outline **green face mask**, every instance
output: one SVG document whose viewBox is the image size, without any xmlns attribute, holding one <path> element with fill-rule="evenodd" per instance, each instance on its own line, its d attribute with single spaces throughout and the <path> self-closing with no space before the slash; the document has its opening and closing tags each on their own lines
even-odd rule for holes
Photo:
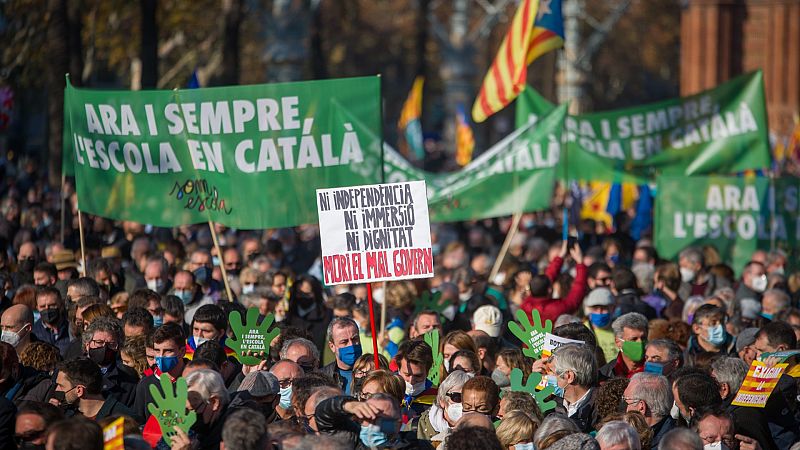
<svg viewBox="0 0 800 450">
<path fill-rule="evenodd" d="M 645 342 L 624 341 L 622 347 L 622 353 L 634 362 L 638 362 L 642 360 L 644 355 Z"/>
</svg>

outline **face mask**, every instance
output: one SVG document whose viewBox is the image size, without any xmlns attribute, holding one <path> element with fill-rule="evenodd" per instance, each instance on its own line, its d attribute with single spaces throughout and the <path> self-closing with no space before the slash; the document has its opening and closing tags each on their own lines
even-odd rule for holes
<svg viewBox="0 0 800 450">
<path fill-rule="evenodd" d="M 95 348 L 90 348 L 88 351 L 88 357 L 99 366 L 103 367 L 108 366 L 113 363 L 116 359 L 116 351 L 113 350 L 104 345 L 103 347 Z"/>
<path fill-rule="evenodd" d="M 616 265 L 619 263 L 620 259 L 619 254 L 614 254 L 616 255 L 612 255 L 609 257 L 609 261 L 613 264 Z"/>
<path fill-rule="evenodd" d="M 73 402 L 68 402 L 66 398 L 67 393 L 71 392 L 78 387 L 76 386 L 66 391 L 54 391 L 52 397 L 59 402 L 59 406 L 64 409 L 70 409 L 70 407 L 77 403 L 77 398 L 72 401 Z"/>
<path fill-rule="evenodd" d="M 163 280 L 159 279 L 146 280 L 147 288 L 158 293 L 160 293 L 163 288 L 164 284 Z"/>
<path fill-rule="evenodd" d="M 455 423 L 462 417 L 463 413 L 463 405 L 460 403 L 453 403 L 448 405 L 446 409 L 447 414 L 451 421 Z"/>
<path fill-rule="evenodd" d="M 752 280 L 752 287 L 755 292 L 762 293 L 767 289 L 768 281 L 766 275 L 762 275 Z"/>
<path fill-rule="evenodd" d="M 558 377 L 555 375 L 547 375 L 547 386 L 553 387 L 554 391 L 554 395 L 558 396 L 563 398 L 564 394 L 564 388 L 558 385 Z"/>
<path fill-rule="evenodd" d="M 449 305 L 442 311 L 442 315 L 448 320 L 450 321 L 454 320 L 457 309 L 456 309 L 455 305 Z"/>
<path fill-rule="evenodd" d="M 40 312 L 42 321 L 46 324 L 51 325 L 55 325 L 59 322 L 61 314 L 60 309 L 56 308 L 57 309 L 46 309 Z"/>
<path fill-rule="evenodd" d="M 292 391 L 292 387 L 291 385 L 285 388 L 280 388 L 280 397 L 279 406 L 284 409 L 288 409 L 291 407 Z"/>
<path fill-rule="evenodd" d="M 426 383 L 424 380 L 420 383 L 414 384 L 413 385 L 407 381 L 405 383 L 406 388 L 405 393 L 406 395 L 415 396 L 421 393 L 425 390 Z"/>
<path fill-rule="evenodd" d="M 9 331 L 3 330 L 0 337 L 0 340 L 9 344 L 14 347 L 16 347 L 21 339 L 20 335 L 16 332 Z"/>
<path fill-rule="evenodd" d="M 168 372 L 178 365 L 178 356 L 155 356 L 155 362 L 160 371 L 164 373 Z"/>
<path fill-rule="evenodd" d="M 314 296 L 310 294 L 298 293 L 296 300 L 299 306 L 303 308 L 308 308 L 313 305 L 314 301 Z"/>
<path fill-rule="evenodd" d="M 647 361 L 645 364 L 644 372 L 652 373 L 658 375 L 663 375 L 663 370 L 665 365 L 663 363 L 651 362 Z"/>
<path fill-rule="evenodd" d="M 785 270 L 783 266 L 780 266 L 773 270 L 772 273 L 783 276 L 785 274 Z"/>
<path fill-rule="evenodd" d="M 590 322 L 595 326 L 600 327 L 604 327 L 608 325 L 610 321 L 610 317 L 611 317 L 610 313 L 590 313 L 589 316 Z"/>
<path fill-rule="evenodd" d="M 729 450 L 729 447 L 728 447 L 723 443 L 721 441 L 717 441 L 717 442 L 710 444 L 705 444 L 703 448 L 705 450 Z"/>
<path fill-rule="evenodd" d="M 338 356 L 341 362 L 350 367 L 352 367 L 355 362 L 362 354 L 362 349 L 360 344 L 340 348 L 337 350 Z"/>
<path fill-rule="evenodd" d="M 644 355 L 644 347 L 645 343 L 641 342 L 625 341 L 622 345 L 622 353 L 630 359 L 635 362 L 641 361 Z"/>
<path fill-rule="evenodd" d="M 163 316 L 159 315 L 160 316 L 154 316 L 153 319 L 153 323 L 155 328 L 157 328 L 163 325 Z"/>
<path fill-rule="evenodd" d="M 694 270 L 682 267 L 680 269 L 679 268 L 681 276 L 681 280 L 686 283 L 689 283 L 693 281 L 696 275 L 696 273 Z"/>
<path fill-rule="evenodd" d="M 491 375 L 492 380 L 496 383 L 499 388 L 507 387 L 510 386 L 510 381 L 509 376 L 505 374 L 501 371 L 495 367 Z"/>
<path fill-rule="evenodd" d="M 32 272 L 35 266 L 35 260 L 31 258 L 29 258 L 19 262 L 18 267 L 18 271 L 23 272 Z"/>
<path fill-rule="evenodd" d="M 253 284 L 246 284 L 242 286 L 242 293 L 244 294 L 248 294 L 253 292 L 255 288 L 255 285 Z"/>
<path fill-rule="evenodd" d="M 195 344 L 195 348 L 196 348 L 200 347 L 203 343 L 207 342 L 209 339 L 200 336 L 194 335 L 193 334 L 193 339 Z"/>
<path fill-rule="evenodd" d="M 279 314 L 275 313 L 274 316 L 275 322 L 281 322 L 285 320 L 285 316 L 283 314 Z"/>
<path fill-rule="evenodd" d="M 447 359 L 446 358 L 443 362 L 444 367 L 446 372 L 450 373 L 450 361 Z"/>
<path fill-rule="evenodd" d="M 33 311 L 34 322 L 40 320 L 41 316 L 40 312 L 38 311 Z M 14 297 L 12 296 L 13 297 L 8 297 L 9 299 Z"/>
<path fill-rule="evenodd" d="M 675 402 L 674 401 L 672 407 L 670 411 L 670 415 L 674 420 L 678 420 L 681 416 L 679 408 Z"/>
<path fill-rule="evenodd" d="M 775 315 L 761 312 L 760 315 L 762 317 L 767 320 L 772 321 L 774 316 Z"/>
<path fill-rule="evenodd" d="M 472 296 L 472 292 L 470 291 L 467 292 L 459 294 L 459 299 L 461 302 L 465 302 L 469 300 Z"/>
<path fill-rule="evenodd" d="M 380 446 L 388 442 L 388 438 L 386 434 L 381 431 L 381 427 L 376 424 L 370 424 L 368 425 L 362 425 L 359 436 L 362 443 L 366 446 L 371 448 Z"/>
<path fill-rule="evenodd" d="M 533 442 L 529 442 L 527 443 L 519 443 L 514 445 L 514 450 L 535 450 L 535 448 Z"/>
<path fill-rule="evenodd" d="M 177 290 L 173 292 L 174 295 L 181 299 L 181 300 L 184 305 L 188 305 L 192 300 L 192 292 L 189 290 Z"/>
<path fill-rule="evenodd" d="M 201 266 L 193 271 L 194 277 L 197 283 L 202 285 L 207 283 L 211 276 L 211 270 L 205 266 Z"/>
<path fill-rule="evenodd" d="M 716 324 L 718 325 L 708 328 L 708 336 L 707 340 L 712 346 L 719 347 L 724 342 L 725 338 L 725 333 L 722 324 Z"/>
</svg>

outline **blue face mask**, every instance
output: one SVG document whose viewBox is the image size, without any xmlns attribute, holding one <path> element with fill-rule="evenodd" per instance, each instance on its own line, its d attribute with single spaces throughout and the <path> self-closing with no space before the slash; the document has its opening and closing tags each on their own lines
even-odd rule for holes
<svg viewBox="0 0 800 450">
<path fill-rule="evenodd" d="M 514 445 L 514 450 L 535 450 L 535 447 L 532 441 L 527 443 L 518 443 Z"/>
<path fill-rule="evenodd" d="M 554 391 L 554 395 L 558 396 L 563 398 L 564 394 L 564 388 L 559 386 L 557 382 L 558 378 L 556 375 L 548 375 L 547 378 L 547 386 L 549 386 L 553 387 Z"/>
<path fill-rule="evenodd" d="M 663 370 L 665 365 L 663 363 L 651 362 L 650 363 L 649 361 L 645 363 L 644 371 L 658 375 L 663 375 Z"/>
<path fill-rule="evenodd" d="M 352 345 L 347 347 L 343 347 L 338 349 L 338 355 L 340 360 L 346 365 L 352 367 L 357 359 L 362 355 L 362 349 L 360 345 Z"/>
<path fill-rule="evenodd" d="M 284 409 L 288 409 L 291 407 L 292 391 L 292 387 L 291 385 L 285 388 L 280 388 L 280 397 L 279 406 Z"/>
<path fill-rule="evenodd" d="M 195 281 L 199 284 L 205 284 L 211 277 L 211 269 L 205 266 L 198 267 L 193 273 L 195 278 Z"/>
<path fill-rule="evenodd" d="M 708 336 L 707 341 L 712 345 L 716 347 L 720 346 L 724 342 L 725 338 L 725 333 L 722 324 L 716 324 L 718 325 L 708 328 Z"/>
<path fill-rule="evenodd" d="M 180 299 L 184 305 L 188 305 L 192 301 L 193 297 L 192 292 L 191 290 L 177 290 L 173 292 L 173 296 L 174 295 Z"/>
<path fill-rule="evenodd" d="M 154 316 L 153 318 L 153 322 L 154 328 L 157 328 L 163 325 L 163 316 L 159 315 L 160 316 Z"/>
<path fill-rule="evenodd" d="M 386 444 L 389 440 L 387 435 L 382 431 L 382 427 L 376 424 L 371 424 L 369 425 L 362 425 L 359 435 L 361 442 L 366 446 L 371 448 L 380 446 Z"/>
<path fill-rule="evenodd" d="M 774 316 L 773 314 L 770 314 L 762 312 L 759 315 L 765 319 L 772 321 Z"/>
<path fill-rule="evenodd" d="M 604 327 L 608 325 L 610 321 L 610 317 L 611 317 L 610 313 L 590 313 L 589 316 L 590 322 L 595 326 L 600 327 Z"/>
<path fill-rule="evenodd" d="M 155 362 L 160 371 L 164 373 L 168 372 L 177 366 L 179 360 L 177 356 L 155 356 Z"/>
</svg>

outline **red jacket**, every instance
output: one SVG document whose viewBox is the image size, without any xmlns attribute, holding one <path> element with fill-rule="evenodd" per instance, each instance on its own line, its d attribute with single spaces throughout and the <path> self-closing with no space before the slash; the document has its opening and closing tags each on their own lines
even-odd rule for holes
<svg viewBox="0 0 800 450">
<path fill-rule="evenodd" d="M 576 265 L 576 275 L 570 290 L 564 298 L 560 299 L 554 299 L 542 297 L 528 297 L 521 306 L 532 321 L 531 314 L 533 309 L 538 310 L 543 323 L 548 319 L 554 322 L 559 315 L 566 314 L 572 314 L 578 309 L 586 293 L 587 287 L 586 285 L 587 273 L 586 267 L 580 263 Z M 552 284 L 560 272 L 563 262 L 563 258 L 557 256 L 548 266 L 545 272 Z"/>
</svg>

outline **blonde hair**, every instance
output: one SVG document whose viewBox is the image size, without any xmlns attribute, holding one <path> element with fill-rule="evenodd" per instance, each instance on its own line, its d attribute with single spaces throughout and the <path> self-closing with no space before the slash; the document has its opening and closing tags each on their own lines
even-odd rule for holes
<svg viewBox="0 0 800 450">
<path fill-rule="evenodd" d="M 503 448 L 507 448 L 518 443 L 525 442 L 532 442 L 535 433 L 538 428 L 538 422 L 527 413 L 520 410 L 506 412 L 496 431 L 497 436 Z"/>
<path fill-rule="evenodd" d="M 417 291 L 412 283 L 403 281 L 398 282 L 391 282 L 387 283 L 385 291 L 385 300 L 388 306 L 396 309 L 403 310 L 411 306 L 415 301 L 417 297 Z"/>
</svg>

